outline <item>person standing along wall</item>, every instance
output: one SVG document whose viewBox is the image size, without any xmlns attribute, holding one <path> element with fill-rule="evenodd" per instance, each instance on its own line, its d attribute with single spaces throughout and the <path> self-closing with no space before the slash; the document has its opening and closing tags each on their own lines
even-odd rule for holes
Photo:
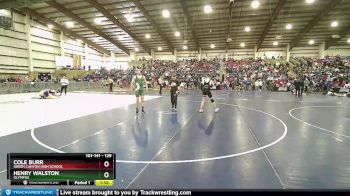
<svg viewBox="0 0 350 196">
<path fill-rule="evenodd" d="M 108 81 L 109 87 L 109 91 L 112 92 L 113 91 L 113 87 L 114 83 L 113 78 L 112 80 L 109 76 Z"/>
<path fill-rule="evenodd" d="M 304 90 L 305 94 L 309 92 L 309 88 L 310 82 L 308 78 L 306 77 L 304 81 L 304 87 L 305 85 Z"/>
<path fill-rule="evenodd" d="M 303 78 L 300 78 L 299 85 L 300 83 L 300 88 L 299 97 L 303 97 L 302 96 L 304 89 L 305 85 L 304 80 Z"/>
<path fill-rule="evenodd" d="M 158 84 L 160 89 L 159 91 L 159 95 L 162 95 L 162 93 L 163 85 L 164 85 L 161 75 L 158 80 Z"/>
</svg>

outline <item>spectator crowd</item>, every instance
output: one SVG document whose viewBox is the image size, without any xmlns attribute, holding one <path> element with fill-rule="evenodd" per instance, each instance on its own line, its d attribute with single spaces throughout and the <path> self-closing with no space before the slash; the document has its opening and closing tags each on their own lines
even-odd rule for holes
<svg viewBox="0 0 350 196">
<path fill-rule="evenodd" d="M 245 90 L 259 90 L 264 89 L 272 91 L 293 91 L 297 85 L 302 87 L 305 92 L 320 91 L 327 92 L 331 90 L 338 92 L 345 89 L 349 89 L 350 69 L 350 57 L 343 57 L 337 56 L 332 58 L 327 56 L 323 59 L 303 58 L 293 58 L 297 65 L 292 66 L 280 59 L 276 59 L 271 62 L 265 61 L 261 59 L 245 59 L 241 60 L 229 59 L 225 60 L 217 58 L 209 60 L 204 59 L 200 60 L 195 59 L 178 61 L 177 62 L 165 60 L 153 60 L 145 61 L 141 64 L 130 68 L 126 70 L 118 69 L 107 70 L 103 68 L 91 72 L 84 77 L 77 77 L 73 78 L 76 82 L 85 81 L 112 81 L 114 85 L 121 88 L 128 88 L 132 79 L 135 74 L 135 69 L 139 68 L 145 76 L 149 87 L 157 88 L 160 85 L 166 86 L 171 76 L 175 75 L 185 88 L 197 88 L 203 76 L 209 76 L 213 80 L 217 87 L 222 89 Z M 8 82 L 14 82 L 19 83 L 30 80 L 27 77 L 23 78 L 17 76 L 0 80 L 1 83 Z M 163 84 L 158 84 L 161 80 Z"/>
</svg>

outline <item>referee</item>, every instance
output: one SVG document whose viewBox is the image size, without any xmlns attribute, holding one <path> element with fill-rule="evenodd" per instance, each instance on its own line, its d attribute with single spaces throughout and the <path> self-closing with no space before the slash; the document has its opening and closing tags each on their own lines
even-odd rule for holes
<svg viewBox="0 0 350 196">
<path fill-rule="evenodd" d="M 67 87 L 69 83 L 68 78 L 67 80 L 66 76 L 62 76 L 64 77 L 60 80 L 61 85 L 60 96 L 61 96 L 63 92 L 63 88 L 65 92 L 65 96 L 67 92 Z"/>
<path fill-rule="evenodd" d="M 112 78 L 108 77 L 108 81 L 109 89 L 110 92 L 113 92 L 113 88 L 114 82 Z"/>
<path fill-rule="evenodd" d="M 176 74 L 172 75 L 172 77 L 169 82 L 170 86 L 171 103 L 172 107 L 172 111 L 176 112 L 177 110 L 177 98 L 179 93 L 180 83 L 176 78 Z"/>
<path fill-rule="evenodd" d="M 162 95 L 162 91 L 164 83 L 161 76 L 159 76 L 158 82 L 159 88 L 160 86 L 159 95 Z"/>
</svg>

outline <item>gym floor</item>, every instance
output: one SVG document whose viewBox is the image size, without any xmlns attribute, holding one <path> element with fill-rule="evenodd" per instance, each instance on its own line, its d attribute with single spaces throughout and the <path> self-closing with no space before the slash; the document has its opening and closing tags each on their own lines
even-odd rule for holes
<svg viewBox="0 0 350 196">
<path fill-rule="evenodd" d="M 50 100 L 31 99 L 35 94 L 0 95 L 0 186 L 1 187 L 9 186 L 6 176 L 6 154 L 10 152 L 114 152 L 117 157 L 117 177 L 114 188 L 224 189 L 350 189 L 350 128 L 350 98 L 318 95 L 307 95 L 302 98 L 296 98 L 291 93 L 259 92 L 229 92 L 213 91 L 214 98 L 220 108 L 219 113 L 214 113 L 214 109 L 210 102 L 206 103 L 204 113 L 198 113 L 201 97 L 200 91 L 192 91 L 178 96 L 178 113 L 170 111 L 170 98 L 167 92 L 162 96 L 148 94 L 145 104 L 146 114 L 135 115 L 135 97 L 124 92 L 108 94 L 88 92 L 70 93 L 60 99 Z"/>
</svg>

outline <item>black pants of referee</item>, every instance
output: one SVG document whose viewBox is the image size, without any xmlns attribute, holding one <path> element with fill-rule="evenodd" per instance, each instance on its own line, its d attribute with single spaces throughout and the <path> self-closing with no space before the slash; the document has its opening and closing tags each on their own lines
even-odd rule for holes
<svg viewBox="0 0 350 196">
<path fill-rule="evenodd" d="M 110 83 L 109 86 L 109 91 L 112 92 L 113 90 L 113 83 Z"/>
<path fill-rule="evenodd" d="M 67 90 L 67 85 L 61 85 L 60 95 L 62 95 L 64 89 L 64 91 L 66 96 Z"/>
<path fill-rule="evenodd" d="M 304 88 L 299 87 L 301 88 L 296 88 L 296 96 L 298 97 L 302 97 L 302 96 L 304 89 Z"/>
<path fill-rule="evenodd" d="M 176 92 L 177 91 L 170 91 L 171 96 L 171 100 L 172 108 L 175 108 L 176 110 L 177 106 L 177 96 L 178 96 Z"/>
<path fill-rule="evenodd" d="M 159 94 L 162 95 L 163 84 L 159 84 L 159 89 L 160 87 Z"/>
</svg>

